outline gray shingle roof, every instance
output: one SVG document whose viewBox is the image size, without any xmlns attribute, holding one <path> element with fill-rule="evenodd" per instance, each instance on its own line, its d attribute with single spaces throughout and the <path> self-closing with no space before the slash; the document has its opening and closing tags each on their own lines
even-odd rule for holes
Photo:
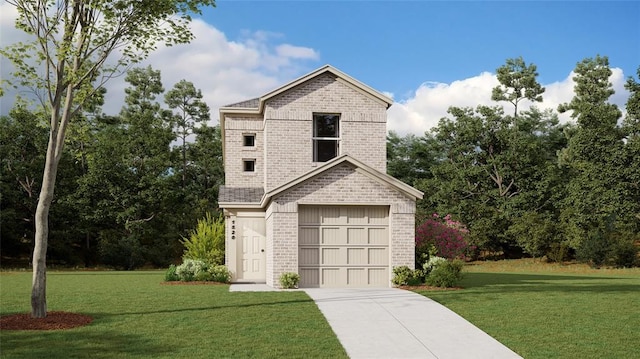
<svg viewBox="0 0 640 359">
<path fill-rule="evenodd" d="M 218 201 L 224 203 L 259 203 L 264 195 L 264 189 L 260 187 L 261 188 L 237 188 L 222 186 L 220 186 L 219 192 L 219 196 Z"/>
<path fill-rule="evenodd" d="M 253 99 L 252 99 L 224 106 L 222 107 L 227 107 L 246 108 L 258 108 L 259 104 L 259 98 L 255 98 Z"/>
</svg>

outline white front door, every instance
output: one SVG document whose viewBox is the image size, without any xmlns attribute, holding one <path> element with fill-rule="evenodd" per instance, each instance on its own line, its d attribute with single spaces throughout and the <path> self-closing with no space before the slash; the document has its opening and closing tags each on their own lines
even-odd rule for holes
<svg viewBox="0 0 640 359">
<path fill-rule="evenodd" d="M 240 266 L 238 270 L 238 279 L 263 281 L 266 280 L 266 256 L 265 222 L 264 218 L 238 218 L 238 226 L 240 231 L 238 245 L 238 262 Z"/>
</svg>

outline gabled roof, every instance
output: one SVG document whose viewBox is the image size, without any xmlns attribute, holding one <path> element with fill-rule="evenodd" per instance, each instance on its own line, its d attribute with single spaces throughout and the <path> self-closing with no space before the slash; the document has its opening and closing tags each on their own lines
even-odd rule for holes
<svg viewBox="0 0 640 359">
<path fill-rule="evenodd" d="M 401 192 L 407 196 L 419 199 L 423 198 L 424 193 L 387 174 L 381 172 L 355 159 L 347 154 L 344 154 L 335 158 L 321 166 L 309 172 L 266 193 L 263 200 L 272 198 L 306 181 L 323 173 L 344 163 L 348 163 L 355 167 L 357 171 L 378 182 Z"/>
<path fill-rule="evenodd" d="M 260 114 L 264 111 L 265 102 L 270 99 L 303 83 L 323 74 L 330 73 L 343 81 L 348 85 L 383 103 L 386 103 L 388 109 L 393 104 L 393 100 L 379 92 L 353 78 L 332 66 L 327 64 L 322 67 L 292 81 L 258 98 L 229 105 L 220 108 L 220 121 L 223 122 L 225 113 L 239 113 Z"/>
<path fill-rule="evenodd" d="M 223 198 L 223 193 L 230 191 L 237 191 L 238 195 L 247 189 L 239 188 L 229 188 L 221 189 L 220 193 L 219 206 L 222 208 L 265 208 L 272 198 L 309 180 L 325 172 L 342 164 L 347 163 L 354 167 L 356 171 L 386 186 L 394 189 L 402 193 L 406 196 L 422 200 L 424 193 L 398 180 L 391 176 L 381 172 L 351 157 L 346 153 L 327 162 L 323 165 L 300 176 L 268 192 L 263 194 L 261 199 L 257 202 L 258 189 L 254 189 L 253 196 L 250 201 L 245 200 L 249 197 L 243 197 L 242 202 L 236 202 L 231 200 L 230 194 L 225 194 Z"/>
</svg>

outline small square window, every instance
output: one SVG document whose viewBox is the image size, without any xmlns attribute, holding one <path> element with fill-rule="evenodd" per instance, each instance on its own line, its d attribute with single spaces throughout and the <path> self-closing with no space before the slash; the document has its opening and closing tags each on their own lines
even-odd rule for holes
<svg viewBox="0 0 640 359">
<path fill-rule="evenodd" d="M 243 136 L 243 146 L 248 147 L 254 147 L 255 145 L 255 134 L 246 134 L 244 135 Z"/>
<path fill-rule="evenodd" d="M 243 160 L 243 168 L 244 172 L 255 172 L 255 159 L 252 159 L 248 160 Z"/>
</svg>

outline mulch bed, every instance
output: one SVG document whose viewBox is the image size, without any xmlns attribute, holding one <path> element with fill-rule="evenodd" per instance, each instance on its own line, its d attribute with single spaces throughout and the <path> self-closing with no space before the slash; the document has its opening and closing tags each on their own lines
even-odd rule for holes
<svg viewBox="0 0 640 359">
<path fill-rule="evenodd" d="M 0 330 L 58 330 L 69 329 L 89 325 L 94 319 L 90 316 L 81 314 L 58 311 L 47 312 L 47 317 L 43 318 L 31 318 L 31 314 L 18 314 L 8 315 L 0 317 Z"/>
<path fill-rule="evenodd" d="M 226 283 L 216 282 L 210 281 L 164 281 L 166 282 L 161 282 L 161 285 L 225 285 L 229 283 Z"/>
<path fill-rule="evenodd" d="M 423 285 L 419 285 L 421 286 L 402 286 L 398 287 L 401 289 L 410 290 L 414 290 L 435 291 L 452 291 L 461 290 L 464 288 L 460 287 L 454 287 L 446 288 Z"/>
</svg>

